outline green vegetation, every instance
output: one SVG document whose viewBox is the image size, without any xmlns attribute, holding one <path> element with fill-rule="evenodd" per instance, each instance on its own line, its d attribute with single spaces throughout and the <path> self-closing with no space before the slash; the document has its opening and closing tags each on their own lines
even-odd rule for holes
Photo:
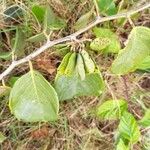
<svg viewBox="0 0 150 150">
<path fill-rule="evenodd" d="M 0 149 L 31 150 L 29 149 L 44 150 L 58 149 L 67 150 L 100 150 L 105 149 L 114 150 L 149 150 L 150 148 L 150 89 L 150 46 L 149 11 L 150 3 L 146 2 L 125 0 L 66 0 L 34 1 L 30 0 L 18 1 L 11 1 L 2 0 L 0 3 L 1 8 L 0 25 L 0 131 Z"/>
</svg>

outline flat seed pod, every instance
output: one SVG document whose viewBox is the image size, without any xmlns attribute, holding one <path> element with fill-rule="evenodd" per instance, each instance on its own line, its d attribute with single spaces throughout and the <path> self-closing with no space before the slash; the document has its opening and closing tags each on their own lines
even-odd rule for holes
<svg viewBox="0 0 150 150">
<path fill-rule="evenodd" d="M 77 58 L 77 65 L 76 65 L 78 73 L 82 81 L 83 80 L 85 79 L 85 69 L 83 59 L 80 53 L 78 53 Z"/>
<path fill-rule="evenodd" d="M 95 64 L 91 58 L 90 57 L 88 53 L 84 50 L 82 50 L 81 53 L 82 56 L 84 61 L 85 67 L 87 73 L 93 73 L 95 70 Z"/>
<path fill-rule="evenodd" d="M 72 53 L 73 52 L 70 52 L 66 54 L 63 59 L 57 70 L 58 72 L 58 74 L 64 74 L 66 68 L 70 57 Z"/>
<path fill-rule="evenodd" d="M 69 59 L 69 61 L 67 66 L 65 70 L 65 74 L 68 75 L 72 75 L 75 71 L 76 62 L 77 54 L 75 51 L 74 53 L 72 53 Z"/>
</svg>

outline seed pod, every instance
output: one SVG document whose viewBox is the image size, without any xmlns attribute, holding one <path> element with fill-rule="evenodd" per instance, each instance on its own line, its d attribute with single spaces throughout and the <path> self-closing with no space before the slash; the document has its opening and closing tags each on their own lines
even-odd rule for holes
<svg viewBox="0 0 150 150">
<path fill-rule="evenodd" d="M 66 68 L 69 61 L 70 55 L 71 57 L 72 52 L 70 52 L 66 54 L 63 59 L 57 70 L 58 72 L 58 74 L 64 74 Z"/>
<path fill-rule="evenodd" d="M 93 73 L 95 70 L 95 64 L 91 58 L 90 57 L 88 53 L 84 50 L 82 50 L 81 52 L 81 56 L 82 55 L 85 66 L 85 69 L 87 73 Z"/>
<path fill-rule="evenodd" d="M 65 70 L 65 74 L 68 75 L 72 75 L 75 71 L 76 61 L 77 55 L 75 51 L 74 53 L 72 53 L 69 59 L 67 66 Z"/>
<path fill-rule="evenodd" d="M 77 58 L 77 63 L 76 68 L 77 66 L 77 71 L 82 81 L 83 80 L 85 79 L 85 71 L 84 62 L 82 57 L 80 53 L 78 53 Z"/>
</svg>

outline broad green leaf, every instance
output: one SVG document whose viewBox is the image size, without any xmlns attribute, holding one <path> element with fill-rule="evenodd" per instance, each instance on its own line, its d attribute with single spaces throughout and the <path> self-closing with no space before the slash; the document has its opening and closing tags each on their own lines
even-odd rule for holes
<svg viewBox="0 0 150 150">
<path fill-rule="evenodd" d="M 66 26 L 66 22 L 62 19 L 57 16 L 56 15 L 51 8 L 51 7 L 48 6 L 46 9 L 45 15 L 44 18 L 44 28 L 46 31 L 50 29 L 51 30 L 58 30 L 64 28 Z"/>
<path fill-rule="evenodd" d="M 58 94 L 59 98 L 59 100 L 64 100 L 71 99 L 77 96 L 99 96 L 102 92 L 104 89 L 104 83 L 102 78 L 99 72 L 97 71 L 93 72 L 95 73 L 87 74 L 84 80 L 81 80 L 77 75 L 71 76 L 62 75 L 58 76 L 57 77 L 55 80 L 55 88 Z"/>
<path fill-rule="evenodd" d="M 4 20 L 7 22 L 14 21 L 19 19 L 23 17 L 23 9 L 20 7 L 16 5 L 13 5 L 9 7 L 4 11 Z"/>
<path fill-rule="evenodd" d="M 86 51 L 82 50 L 81 52 L 70 52 L 66 54 L 59 67 L 58 68 L 57 74 L 55 80 L 55 88 L 58 94 L 60 100 L 64 100 L 71 99 L 74 97 L 79 96 L 97 96 L 101 94 L 104 89 L 104 83 L 101 75 L 99 69 L 98 71 L 98 67 L 95 66 L 95 64 Z M 92 72 L 86 71 L 86 70 L 90 68 L 91 69 L 90 67 L 92 67 Z M 94 69 L 93 67 L 94 64 Z"/>
<path fill-rule="evenodd" d="M 25 36 L 23 31 L 22 30 L 24 29 L 17 27 L 16 30 L 16 35 L 14 41 L 12 50 L 15 55 L 20 56 L 24 55 L 25 40 Z"/>
<path fill-rule="evenodd" d="M 74 26 L 75 30 L 78 30 L 83 28 L 86 27 L 89 22 L 91 18 L 93 13 L 93 8 L 92 10 L 81 16 L 77 21 Z"/>
<path fill-rule="evenodd" d="M 17 119 L 22 120 L 26 122 L 48 121 L 53 121 L 57 119 L 58 117 L 59 103 L 58 99 L 57 94 L 54 89 L 44 78 L 41 74 L 35 71 L 30 71 L 30 72 L 24 75 L 19 79 L 15 82 L 14 86 L 11 91 L 9 99 L 9 106 L 12 113 L 13 114 L 14 114 Z"/>
<path fill-rule="evenodd" d="M 139 64 L 137 69 L 142 70 L 146 70 L 150 69 L 150 56 L 148 56 L 141 62 L 143 63 Z"/>
<path fill-rule="evenodd" d="M 0 86 L 0 97 L 7 95 L 10 93 L 11 88 L 6 86 Z"/>
<path fill-rule="evenodd" d="M 125 48 L 119 52 L 118 56 L 113 63 L 111 69 L 114 74 L 123 75 L 128 73 L 131 72 L 135 71 L 141 64 L 144 60 L 144 59 L 150 55 L 150 29 L 146 27 L 139 26 L 134 28 L 133 29 L 130 34 L 128 38 L 128 40 Z"/>
<path fill-rule="evenodd" d="M 0 143 L 2 143 L 6 138 L 0 131 Z"/>
<path fill-rule="evenodd" d="M 110 15 L 108 16 L 113 15 L 117 13 L 117 9 L 113 0 L 97 0 L 97 2 L 99 9 L 100 13 L 104 15 Z"/>
<path fill-rule="evenodd" d="M 98 38 L 99 40 L 100 38 L 99 44 L 97 43 L 93 44 L 95 43 L 91 43 L 91 48 L 96 51 L 103 51 L 103 53 L 118 53 L 120 49 L 121 48 L 119 39 L 117 35 L 109 29 L 105 28 L 101 28 L 95 27 L 93 30 L 94 35 L 97 37 L 95 40 Z"/>
<path fill-rule="evenodd" d="M 141 136 L 138 125 L 135 119 L 132 114 L 128 113 L 129 112 L 124 112 L 122 117 L 121 118 L 118 129 L 121 137 L 127 140 L 128 140 L 133 144 L 137 142 L 140 138 L 140 134 Z"/>
<path fill-rule="evenodd" d="M 11 58 L 12 52 L 0 52 L 0 59 L 9 60 L 12 58 L 12 56 Z"/>
<path fill-rule="evenodd" d="M 117 145 L 116 150 L 129 150 L 129 147 L 126 145 L 125 144 L 122 139 L 120 139 L 118 144 Z"/>
<path fill-rule="evenodd" d="M 44 7 L 38 5 L 34 5 L 32 8 L 32 11 L 34 15 L 37 19 L 39 22 L 43 22 L 44 21 L 45 9 Z"/>
<path fill-rule="evenodd" d="M 27 39 L 27 41 L 34 43 L 42 42 L 42 41 L 46 40 L 46 37 L 43 32 L 38 34 L 37 34 Z"/>
<path fill-rule="evenodd" d="M 139 121 L 140 125 L 141 125 L 145 127 L 149 127 L 150 125 L 150 109 L 146 110 L 144 117 Z"/>
<path fill-rule="evenodd" d="M 105 102 L 97 107 L 96 112 L 96 116 L 101 119 L 105 119 L 110 120 L 115 119 L 119 119 L 123 113 L 123 112 L 127 110 L 127 105 L 126 101 L 122 100 L 109 100 Z"/>
</svg>

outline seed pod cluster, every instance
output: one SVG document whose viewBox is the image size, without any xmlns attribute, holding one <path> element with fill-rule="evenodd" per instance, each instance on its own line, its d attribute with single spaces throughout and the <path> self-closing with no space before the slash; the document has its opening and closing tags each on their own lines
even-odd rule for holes
<svg viewBox="0 0 150 150">
<path fill-rule="evenodd" d="M 58 66 L 58 71 L 57 76 L 60 75 L 66 75 L 70 76 L 77 75 L 79 76 L 81 80 L 84 80 L 86 76 L 86 74 L 93 73 L 94 73 L 94 72 L 96 68 L 96 66 L 94 62 L 90 57 L 88 53 L 84 50 L 83 50 L 79 52 L 70 52 L 65 55 L 59 67 Z"/>
</svg>

